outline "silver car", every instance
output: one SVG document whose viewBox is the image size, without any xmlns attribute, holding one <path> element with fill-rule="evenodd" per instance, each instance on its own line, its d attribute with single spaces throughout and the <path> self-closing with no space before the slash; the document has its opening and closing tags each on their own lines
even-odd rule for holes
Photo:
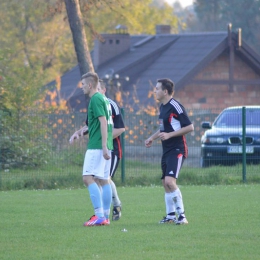
<svg viewBox="0 0 260 260">
<path fill-rule="evenodd" d="M 202 122 L 202 128 L 207 129 L 201 139 L 201 167 L 207 167 L 213 165 L 230 165 L 242 162 L 242 130 L 243 132 L 242 123 L 242 106 L 238 107 L 229 107 L 223 110 L 217 117 L 211 127 L 211 122 Z M 245 125 L 246 159 L 246 163 L 260 163 L 260 106 L 245 106 L 246 123 Z"/>
</svg>

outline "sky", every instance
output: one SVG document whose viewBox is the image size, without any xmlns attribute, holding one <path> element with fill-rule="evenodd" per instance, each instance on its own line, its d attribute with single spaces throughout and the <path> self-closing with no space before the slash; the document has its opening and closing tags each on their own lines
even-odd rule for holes
<svg viewBox="0 0 260 260">
<path fill-rule="evenodd" d="M 193 4 L 193 0 L 179 0 L 180 4 L 181 2 L 182 7 L 185 7 Z M 164 0 L 171 5 L 177 0 Z"/>
</svg>

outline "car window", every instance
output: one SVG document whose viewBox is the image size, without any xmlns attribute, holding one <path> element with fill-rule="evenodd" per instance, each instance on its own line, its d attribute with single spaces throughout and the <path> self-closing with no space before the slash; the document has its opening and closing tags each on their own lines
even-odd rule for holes
<svg viewBox="0 0 260 260">
<path fill-rule="evenodd" d="M 240 111 L 224 111 L 216 120 L 214 124 L 215 126 L 222 127 L 235 127 L 242 126 L 242 110 L 238 110 Z M 246 125 L 249 126 L 256 126 L 260 127 L 260 110 L 246 110 Z"/>
</svg>

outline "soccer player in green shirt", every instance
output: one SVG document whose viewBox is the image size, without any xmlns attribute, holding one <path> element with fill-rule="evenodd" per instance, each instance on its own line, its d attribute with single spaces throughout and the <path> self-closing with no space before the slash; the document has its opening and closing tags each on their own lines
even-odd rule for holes
<svg viewBox="0 0 260 260">
<path fill-rule="evenodd" d="M 121 114 L 120 109 L 116 102 L 108 98 L 112 110 L 113 130 L 113 149 L 111 152 L 111 156 L 110 179 L 110 183 L 112 191 L 112 197 L 113 211 L 112 220 L 118 220 L 121 218 L 122 210 L 121 203 L 120 199 L 118 195 L 116 186 L 112 179 L 114 176 L 118 167 L 120 159 L 122 158 L 122 147 L 120 137 L 120 135 L 125 131 L 125 127 L 122 115 Z M 74 141 L 74 140 L 84 136 L 88 134 L 88 117 L 86 120 L 86 125 L 82 127 L 78 130 L 74 132 L 74 134 L 70 137 L 69 141 L 71 145 Z M 99 83 L 97 88 L 100 93 L 104 95 L 106 91 L 106 87 L 103 81 L 99 79 Z"/>
<path fill-rule="evenodd" d="M 89 136 L 89 140 L 83 166 L 83 182 L 88 188 L 90 197 L 95 213 L 88 221 L 84 223 L 84 226 L 90 226 L 109 225 L 110 223 L 109 218 L 112 195 L 111 187 L 109 183 L 111 160 L 111 150 L 113 150 L 113 137 L 112 133 L 113 129 L 112 112 L 109 102 L 105 96 L 98 92 L 97 88 L 99 79 L 96 73 L 89 72 L 82 76 L 82 89 L 84 93 L 90 97 L 90 100 L 88 108 Z M 100 190 L 94 178 L 97 178 L 102 187 L 102 193 Z"/>
</svg>

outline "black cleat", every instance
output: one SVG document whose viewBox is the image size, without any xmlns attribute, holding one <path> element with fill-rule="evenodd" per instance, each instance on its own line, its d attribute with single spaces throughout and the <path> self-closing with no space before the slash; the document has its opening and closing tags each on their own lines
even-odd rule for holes
<svg viewBox="0 0 260 260">
<path fill-rule="evenodd" d="M 112 220 L 115 221 L 119 220 L 121 217 L 121 212 L 122 210 L 121 205 L 119 206 L 114 206 L 113 209 L 113 213 Z"/>
</svg>

